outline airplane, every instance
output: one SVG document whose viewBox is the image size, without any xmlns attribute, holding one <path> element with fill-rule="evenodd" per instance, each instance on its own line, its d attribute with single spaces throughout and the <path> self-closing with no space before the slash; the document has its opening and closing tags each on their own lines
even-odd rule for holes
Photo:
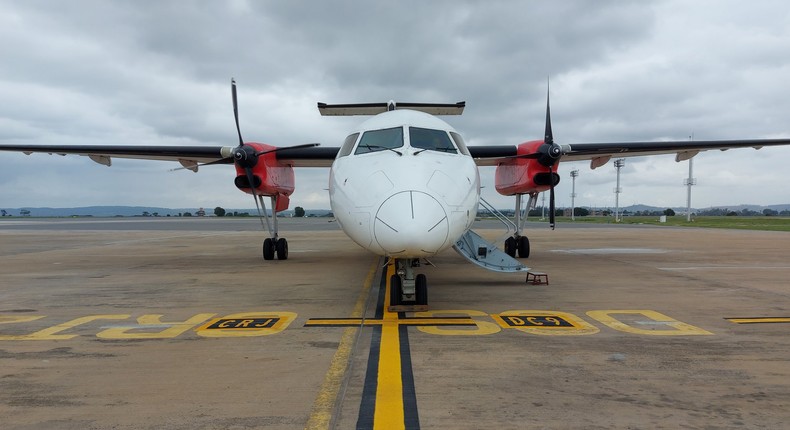
<svg viewBox="0 0 790 430">
<path fill-rule="evenodd" d="M 508 272 L 529 270 L 513 257 L 528 258 L 530 251 L 529 239 L 523 231 L 527 211 L 536 205 L 538 194 L 549 190 L 549 222 L 552 229 L 555 225 L 555 186 L 561 181 L 556 169 L 561 161 L 589 160 L 592 169 L 603 166 L 612 158 L 675 153 L 678 162 L 690 159 L 702 151 L 750 147 L 756 148 L 790 144 L 790 139 L 763 139 L 704 141 L 675 141 L 559 144 L 554 141 L 551 123 L 549 98 L 547 93 L 544 138 L 518 144 L 490 146 L 467 146 L 460 134 L 438 115 L 462 115 L 466 102 L 450 104 L 397 102 L 354 104 L 317 104 L 322 116 L 366 115 L 371 117 L 350 132 L 341 147 L 322 147 L 315 143 L 284 147 L 244 141 L 239 123 L 236 82 L 231 80 L 231 92 L 238 142 L 236 146 L 42 145 L 0 144 L 0 150 L 9 151 L 83 155 L 102 165 L 111 166 L 113 157 L 176 161 L 185 169 L 197 172 L 200 167 L 233 163 L 236 173 L 234 184 L 238 189 L 253 196 L 258 214 L 269 233 L 262 246 L 263 260 L 288 259 L 288 240 L 280 236 L 276 213 L 286 210 L 295 187 L 294 167 L 329 167 L 329 196 L 331 208 L 342 231 L 356 243 L 375 254 L 387 257 L 396 269 L 390 280 L 390 305 L 427 309 L 427 278 L 415 272 L 427 259 L 452 247 L 468 260 L 490 270 Z M 485 202 L 481 197 L 479 166 L 495 166 L 495 190 L 504 196 L 515 196 L 514 232 L 504 240 L 504 253 L 470 230 L 480 207 Z M 272 214 L 267 213 L 264 197 L 270 198 Z"/>
</svg>

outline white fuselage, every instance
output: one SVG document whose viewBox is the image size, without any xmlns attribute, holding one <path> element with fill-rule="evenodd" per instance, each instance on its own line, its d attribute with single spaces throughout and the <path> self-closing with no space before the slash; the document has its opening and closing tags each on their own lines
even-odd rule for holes
<svg viewBox="0 0 790 430">
<path fill-rule="evenodd" d="M 357 132 L 349 137 L 331 167 L 329 190 L 332 210 L 343 231 L 359 245 L 377 254 L 401 258 L 415 258 L 432 256 L 452 246 L 471 226 L 477 213 L 480 191 L 480 183 L 478 169 L 457 132 L 448 124 L 429 114 L 408 110 L 396 110 L 377 115 L 362 124 Z"/>
</svg>

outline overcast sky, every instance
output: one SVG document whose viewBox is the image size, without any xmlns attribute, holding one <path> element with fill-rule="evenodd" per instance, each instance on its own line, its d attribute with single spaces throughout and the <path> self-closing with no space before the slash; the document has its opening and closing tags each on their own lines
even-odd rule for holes
<svg viewBox="0 0 790 430">
<path fill-rule="evenodd" d="M 238 81 L 241 124 L 244 139 L 283 146 L 314 142 L 337 147 L 351 128 L 365 117 L 320 117 L 315 102 L 344 103 L 396 100 L 426 102 L 468 102 L 463 116 L 446 118 L 472 145 L 515 144 L 543 137 L 546 79 L 550 76 L 553 129 L 558 143 L 675 139 L 721 139 L 790 137 L 790 3 L 785 0 L 725 1 L 409 1 L 387 2 L 297 1 L 0 1 L 0 141 L 4 143 L 47 144 L 236 145 L 230 93 L 231 76 Z M 187 171 L 170 172 L 175 163 L 114 159 L 111 169 L 79 156 L 24 155 L 0 152 L 0 207 L 46 206 L 129 205 L 176 207 L 254 207 L 250 197 L 234 188 L 232 166 L 203 167 L 198 174 Z M 693 206 L 790 203 L 790 147 L 706 152 L 695 157 Z M 628 159 L 622 173 L 621 205 L 685 206 L 688 163 L 676 163 L 671 155 Z M 579 169 L 577 206 L 614 206 L 615 170 L 611 163 L 593 171 L 588 162 L 562 163 L 557 205 L 570 205 L 570 170 Z M 291 207 L 328 208 L 328 169 L 299 169 Z M 484 197 L 502 209 L 512 206 L 512 198 L 498 196 L 493 187 L 493 168 L 482 168 Z"/>
</svg>

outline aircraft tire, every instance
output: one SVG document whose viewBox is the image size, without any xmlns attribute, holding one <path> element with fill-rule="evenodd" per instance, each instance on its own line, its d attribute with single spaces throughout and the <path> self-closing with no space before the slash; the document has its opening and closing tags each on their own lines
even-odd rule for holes
<svg viewBox="0 0 790 430">
<path fill-rule="evenodd" d="M 390 279 L 390 306 L 397 306 L 402 304 L 402 284 L 400 276 L 396 275 L 392 275 Z"/>
<path fill-rule="evenodd" d="M 426 275 L 422 274 L 418 274 L 415 279 L 416 285 L 416 305 L 427 305 L 427 299 L 428 301 L 427 292 L 427 279 Z"/>
<path fill-rule="evenodd" d="M 508 237 L 505 241 L 504 245 L 504 249 L 505 253 L 512 257 L 516 257 L 517 244 L 517 240 L 513 237 Z"/>
<path fill-rule="evenodd" d="M 266 238 L 263 243 L 263 256 L 264 260 L 273 260 L 275 253 L 275 244 L 271 238 Z"/>
<path fill-rule="evenodd" d="M 530 246 L 529 239 L 525 236 L 521 236 L 518 241 L 518 253 L 520 258 L 528 258 L 530 254 Z"/>
<path fill-rule="evenodd" d="M 275 244 L 277 259 L 280 260 L 286 260 L 288 257 L 288 246 L 287 242 L 285 238 L 279 238 L 276 242 L 276 246 Z"/>
</svg>

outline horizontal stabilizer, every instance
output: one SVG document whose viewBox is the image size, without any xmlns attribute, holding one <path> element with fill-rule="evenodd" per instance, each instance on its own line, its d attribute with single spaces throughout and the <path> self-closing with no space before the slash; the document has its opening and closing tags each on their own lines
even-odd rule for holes
<svg viewBox="0 0 790 430">
<path fill-rule="evenodd" d="M 401 102 L 395 102 L 391 101 L 387 103 L 338 104 L 329 104 L 318 102 L 318 109 L 322 116 L 344 116 L 367 115 L 374 115 L 396 109 L 406 109 L 419 111 L 434 115 L 461 115 L 465 107 L 465 101 L 452 104 L 419 103 Z"/>
</svg>

